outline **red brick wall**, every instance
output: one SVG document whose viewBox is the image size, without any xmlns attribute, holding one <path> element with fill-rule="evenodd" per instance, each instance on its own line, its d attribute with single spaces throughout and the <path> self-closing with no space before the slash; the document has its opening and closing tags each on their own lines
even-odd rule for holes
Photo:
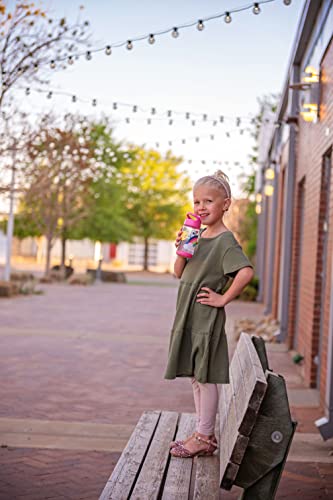
<svg viewBox="0 0 333 500">
<path fill-rule="evenodd" d="M 322 62 L 322 91 L 320 117 L 319 123 L 306 123 L 300 117 L 298 135 L 294 206 L 294 221 L 298 221 L 299 211 L 298 184 L 305 175 L 304 224 L 302 246 L 299 241 L 297 223 L 294 224 L 293 235 L 292 268 L 290 283 L 289 332 L 289 344 L 291 345 L 293 336 L 295 332 L 295 318 L 297 271 L 297 263 L 298 251 L 302 252 L 301 274 L 299 283 L 301 288 L 300 303 L 300 317 L 296 348 L 305 357 L 303 367 L 305 380 L 308 386 L 316 387 L 317 365 L 312 361 L 318 350 L 320 318 L 320 309 L 324 307 L 324 328 L 322 344 L 320 379 L 321 402 L 323 403 L 326 383 L 327 352 L 329 309 L 331 270 L 330 256 L 333 250 L 332 244 L 333 226 L 333 173 L 331 177 L 331 187 L 329 204 L 330 208 L 328 243 L 328 258 L 327 267 L 323 270 L 326 276 L 325 302 L 321 305 L 321 289 L 320 264 L 322 248 L 321 236 L 319 229 L 323 210 L 322 191 L 322 170 L 323 156 L 333 144 L 333 43 L 331 43 Z"/>
</svg>

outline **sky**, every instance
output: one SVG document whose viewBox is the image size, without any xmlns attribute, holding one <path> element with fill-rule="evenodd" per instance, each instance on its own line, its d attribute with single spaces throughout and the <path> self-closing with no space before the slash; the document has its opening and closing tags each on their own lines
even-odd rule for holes
<svg viewBox="0 0 333 500">
<path fill-rule="evenodd" d="M 110 56 L 101 53 L 93 55 L 90 61 L 83 57 L 67 70 L 51 73 L 52 80 L 47 90 L 68 92 L 68 96 L 53 96 L 51 100 L 33 90 L 37 86 L 31 85 L 31 93 L 28 98 L 21 89 L 16 91 L 17 101 L 33 116 L 38 111 L 52 109 L 60 113 L 79 111 L 90 116 L 99 116 L 103 112 L 112 119 L 116 139 L 157 148 L 163 155 L 168 149 L 185 159 L 180 168 L 187 171 L 193 180 L 220 167 L 230 178 L 234 197 L 242 196 L 237 177 L 240 172 L 251 173 L 248 157 L 251 153 L 253 141 L 246 131 L 241 135 L 239 131 L 249 126 L 249 118 L 256 115 L 259 109 L 257 99 L 265 94 L 282 92 L 297 26 L 305 0 L 293 0 L 290 6 L 285 6 L 282 0 L 276 0 L 262 5 L 260 15 L 254 15 L 251 10 L 232 14 L 232 23 L 226 24 L 222 18 L 207 22 L 201 32 L 195 26 L 180 31 L 177 40 L 169 34 L 158 36 L 152 46 L 145 40 L 135 43 L 131 51 L 123 47 L 115 48 Z M 197 0 L 135 1 L 86 0 L 80 16 L 90 21 L 92 49 L 176 26 L 252 3 L 245 0 L 210 0 L 205 2 Z M 41 4 L 57 18 L 75 19 L 79 10 L 80 1 L 48 0 Z M 172 110 L 173 125 L 169 125 L 166 110 Z M 133 104 L 146 111 L 132 113 Z M 213 125 L 213 120 L 224 116 L 224 122 Z M 113 110 L 112 102 L 132 105 L 128 106 L 118 104 L 117 112 Z M 71 94 L 78 96 L 78 102 L 71 103 Z M 236 126 L 236 117 L 241 117 L 240 126 Z M 186 120 L 185 112 L 190 112 L 191 119 Z M 151 107 L 156 108 L 156 116 L 151 114 Z M 194 113 L 199 114 L 193 126 Z M 95 97 L 97 107 L 90 104 Z M 207 121 L 203 122 L 203 114 L 207 114 Z M 151 125 L 146 124 L 149 117 L 152 121 Z M 187 139 L 183 145 L 181 139 Z"/>
</svg>

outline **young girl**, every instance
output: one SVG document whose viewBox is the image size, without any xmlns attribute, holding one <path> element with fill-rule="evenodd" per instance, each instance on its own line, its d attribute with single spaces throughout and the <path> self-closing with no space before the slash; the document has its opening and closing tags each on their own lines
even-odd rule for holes
<svg viewBox="0 0 333 500">
<path fill-rule="evenodd" d="M 207 227 L 201 231 L 197 247 L 191 260 L 177 255 L 174 268 L 175 275 L 181 279 L 178 292 L 176 313 L 170 339 L 168 360 L 164 379 L 172 379 L 179 377 L 190 377 L 193 390 L 197 421 L 196 431 L 184 441 L 175 441 L 170 444 L 170 453 L 174 456 L 185 458 L 200 455 L 211 455 L 218 448 L 214 433 L 219 394 L 217 384 L 229 384 L 229 366 L 227 341 L 225 331 L 225 305 L 237 297 L 253 277 L 253 266 L 243 252 L 241 247 L 230 230 L 224 225 L 223 218 L 231 203 L 231 192 L 227 176 L 220 170 L 214 174 L 200 178 L 193 187 L 194 213 L 200 216 L 202 223 Z M 221 293 L 230 277 L 234 278 L 232 285 L 223 295 Z M 180 230 L 175 244 L 177 248 L 181 238 Z"/>
</svg>

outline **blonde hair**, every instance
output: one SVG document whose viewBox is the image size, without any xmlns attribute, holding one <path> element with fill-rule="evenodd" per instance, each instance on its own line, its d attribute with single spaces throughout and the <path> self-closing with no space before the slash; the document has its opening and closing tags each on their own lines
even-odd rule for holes
<svg viewBox="0 0 333 500">
<path fill-rule="evenodd" d="M 198 186 L 205 185 L 210 185 L 220 190 L 223 189 L 227 197 L 231 199 L 231 191 L 228 177 L 222 170 L 217 170 L 213 175 L 209 175 L 199 178 L 195 183 L 193 189 L 197 188 Z"/>
</svg>

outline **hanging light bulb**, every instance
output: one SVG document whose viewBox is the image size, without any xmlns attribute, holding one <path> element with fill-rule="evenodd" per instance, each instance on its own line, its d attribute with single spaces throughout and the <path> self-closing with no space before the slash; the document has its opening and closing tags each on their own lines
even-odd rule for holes
<svg viewBox="0 0 333 500">
<path fill-rule="evenodd" d="M 150 125 L 151 123 L 151 118 L 148 118 L 147 120 L 147 124 Z"/>
<path fill-rule="evenodd" d="M 155 38 L 153 34 L 150 34 L 148 40 L 149 44 L 154 44 L 155 42 Z"/>
<path fill-rule="evenodd" d="M 74 94 L 72 97 L 72 101 L 74 104 L 77 100 L 77 98 Z"/>
<path fill-rule="evenodd" d="M 52 91 L 49 91 L 47 95 L 47 98 L 50 99 L 52 98 Z"/>
<path fill-rule="evenodd" d="M 117 110 L 117 104 L 115 101 L 113 104 L 113 109 L 116 110 Z"/>
<path fill-rule="evenodd" d="M 111 55 L 112 51 L 111 46 L 109 45 L 107 45 L 105 49 L 105 54 L 107 55 Z"/>
<path fill-rule="evenodd" d="M 226 132 L 226 137 L 230 138 L 230 133 L 228 132 Z"/>
<path fill-rule="evenodd" d="M 87 60 L 91 60 L 92 58 L 92 56 L 91 51 L 87 51 L 86 54 L 86 58 Z"/>
<path fill-rule="evenodd" d="M 185 144 L 186 142 L 186 140 L 184 139 L 182 139 L 182 144 Z"/>
<path fill-rule="evenodd" d="M 133 108 L 133 112 L 137 112 L 137 105 L 134 105 Z"/>
<path fill-rule="evenodd" d="M 224 121 L 224 117 L 222 116 L 221 115 L 219 121 L 220 119 L 220 123 L 223 123 Z"/>
<path fill-rule="evenodd" d="M 97 106 L 97 99 L 94 98 L 92 101 L 92 106 Z"/>
<path fill-rule="evenodd" d="M 195 126 L 195 120 L 192 120 L 192 126 Z"/>
<path fill-rule="evenodd" d="M 169 125 L 172 125 L 173 124 L 173 120 L 171 118 L 169 121 Z"/>
<path fill-rule="evenodd" d="M 25 91 L 25 93 L 27 96 L 30 95 L 30 89 L 28 86 Z"/>
<path fill-rule="evenodd" d="M 132 50 L 133 46 L 133 44 L 131 40 L 128 40 L 127 43 L 126 47 L 128 50 Z"/>
<path fill-rule="evenodd" d="M 289 6 L 292 2 L 292 0 L 283 0 L 284 5 Z"/>
<path fill-rule="evenodd" d="M 199 142 L 199 137 L 196 137 L 195 140 L 197 142 Z"/>
<path fill-rule="evenodd" d="M 230 14 L 229 12 L 225 12 L 225 15 L 224 20 L 227 24 L 231 23 L 232 19 Z"/>
<path fill-rule="evenodd" d="M 206 121 L 207 119 L 207 114 L 203 114 L 203 120 Z"/>
<path fill-rule="evenodd" d="M 174 27 L 172 31 L 172 33 L 171 33 L 173 38 L 178 38 L 179 34 L 178 28 L 176 27 Z"/>
<path fill-rule="evenodd" d="M 125 118 L 126 123 L 129 124 L 130 123 L 130 119 L 128 118 L 129 117 Z"/>
<path fill-rule="evenodd" d="M 168 141 L 168 145 L 171 146 L 172 146 L 172 141 Z"/>
<path fill-rule="evenodd" d="M 197 29 L 200 31 L 202 31 L 204 28 L 205 27 L 203 21 L 201 20 L 199 20 L 197 24 Z"/>
<path fill-rule="evenodd" d="M 213 140 L 214 140 L 214 135 L 210 135 L 210 139 Z"/>
<path fill-rule="evenodd" d="M 258 15 L 261 11 L 259 5 L 258 1 L 257 3 L 256 1 L 253 6 L 253 10 L 252 8 L 253 14 Z"/>
<path fill-rule="evenodd" d="M 240 117 L 237 117 L 236 120 L 236 126 L 240 126 L 241 121 Z"/>
<path fill-rule="evenodd" d="M 151 114 L 154 115 L 156 114 L 156 108 L 152 107 L 154 108 L 151 108 Z"/>
<path fill-rule="evenodd" d="M 167 111 L 167 116 L 170 117 L 172 116 L 172 111 L 170 110 Z"/>
<path fill-rule="evenodd" d="M 213 126 L 216 126 L 217 125 L 217 121 L 215 119 L 213 122 Z"/>
<path fill-rule="evenodd" d="M 186 112 L 186 116 L 185 114 L 186 119 L 190 119 L 190 113 L 188 112 Z"/>
<path fill-rule="evenodd" d="M 51 60 L 50 65 L 51 69 L 55 69 L 56 65 L 54 60 Z"/>
</svg>

